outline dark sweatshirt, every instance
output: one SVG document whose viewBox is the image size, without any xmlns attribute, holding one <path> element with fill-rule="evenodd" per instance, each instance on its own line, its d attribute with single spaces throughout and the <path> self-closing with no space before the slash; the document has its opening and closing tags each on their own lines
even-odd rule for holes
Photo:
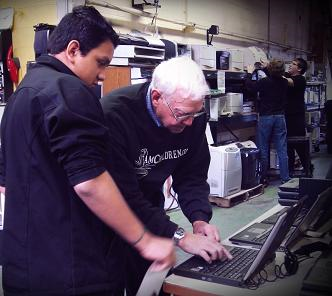
<svg viewBox="0 0 332 296">
<path fill-rule="evenodd" d="M 295 116 L 299 114 L 303 114 L 305 111 L 305 101 L 304 96 L 306 85 L 306 81 L 304 76 L 302 75 L 291 76 L 287 73 L 286 72 L 285 76 L 293 80 L 294 85 L 288 87 L 287 95 L 286 114 L 287 115 L 293 115 Z"/>
<path fill-rule="evenodd" d="M 207 181 L 207 174 L 210 158 L 208 146 L 205 134 L 206 122 L 206 117 L 202 116 L 195 119 L 192 125 L 179 134 L 172 133 L 163 127 L 158 127 L 147 110 L 146 96 L 149 84 L 135 85 L 115 90 L 100 100 L 106 117 L 107 124 L 110 129 L 112 156 L 111 173 L 132 209 L 153 233 L 169 237 L 173 236 L 177 225 L 170 221 L 163 208 L 164 198 L 162 187 L 168 176 L 172 175 L 174 189 L 178 195 L 178 199 L 182 210 L 191 223 L 197 220 L 209 221 L 212 215 L 211 205 L 208 200 L 209 188 Z"/>
<path fill-rule="evenodd" d="M 246 85 L 249 90 L 253 92 L 259 92 L 259 106 L 258 111 L 260 116 L 269 115 L 277 115 L 284 114 L 285 110 L 287 94 L 287 89 L 288 83 L 286 79 L 281 77 L 268 77 L 263 78 L 258 81 L 254 81 L 248 80 L 246 81 Z"/>
</svg>

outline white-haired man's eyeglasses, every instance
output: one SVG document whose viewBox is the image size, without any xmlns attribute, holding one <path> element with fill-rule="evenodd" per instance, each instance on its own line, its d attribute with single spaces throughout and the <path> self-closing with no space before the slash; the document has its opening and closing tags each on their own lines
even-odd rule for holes
<svg viewBox="0 0 332 296">
<path fill-rule="evenodd" d="M 188 119 L 191 118 L 193 119 L 202 115 L 206 113 L 206 111 L 203 107 L 200 111 L 197 112 L 189 113 L 176 114 L 169 104 L 168 100 L 163 97 L 162 98 L 165 102 L 172 114 L 174 118 L 178 121 L 183 121 Z"/>
</svg>

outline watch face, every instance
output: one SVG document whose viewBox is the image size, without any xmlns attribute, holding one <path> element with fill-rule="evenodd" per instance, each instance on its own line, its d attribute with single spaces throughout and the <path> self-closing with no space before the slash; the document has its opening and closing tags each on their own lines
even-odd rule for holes
<svg viewBox="0 0 332 296">
<path fill-rule="evenodd" d="M 180 239 L 181 240 L 185 235 L 185 230 L 183 228 L 179 227 L 175 232 L 173 238 L 176 244 L 177 245 Z"/>
<path fill-rule="evenodd" d="M 176 230 L 176 234 L 182 238 L 184 236 L 185 230 L 183 228 L 179 228 Z"/>
</svg>

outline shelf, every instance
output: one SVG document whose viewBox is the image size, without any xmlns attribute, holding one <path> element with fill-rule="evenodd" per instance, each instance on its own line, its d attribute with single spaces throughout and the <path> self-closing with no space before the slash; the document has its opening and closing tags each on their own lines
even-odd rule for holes
<svg viewBox="0 0 332 296">
<path fill-rule="evenodd" d="M 248 122 L 257 121 L 258 117 L 258 114 L 254 112 L 250 112 L 252 113 L 246 113 L 229 115 L 225 115 L 219 116 L 218 121 L 219 122 L 227 124 L 227 123 L 232 124 L 240 123 L 244 122 Z"/>
<path fill-rule="evenodd" d="M 309 104 L 311 105 L 306 105 L 305 108 L 306 108 L 305 111 L 310 112 L 315 111 L 319 111 L 323 109 L 324 109 L 324 105 L 314 104 Z"/>
<path fill-rule="evenodd" d="M 258 114 L 254 112 L 250 112 L 252 113 L 244 113 L 229 115 L 225 115 L 219 116 L 217 121 L 209 121 L 211 132 L 214 142 L 215 143 L 219 142 L 217 141 L 217 137 L 218 133 L 224 131 L 228 131 L 232 133 L 231 131 L 233 130 L 237 130 L 247 128 L 251 128 L 256 126 L 256 122 L 258 118 Z"/>
<path fill-rule="evenodd" d="M 248 127 L 256 126 L 256 122 L 258 119 L 258 114 L 253 112 L 254 113 L 235 114 L 231 116 L 225 115 L 219 116 L 218 121 L 209 121 L 211 127 L 219 129 L 223 127 L 227 128 L 228 127 L 232 129 L 240 129 Z"/>
<path fill-rule="evenodd" d="M 322 86 L 326 85 L 326 82 L 324 81 L 307 81 L 306 84 L 308 86 Z"/>
</svg>

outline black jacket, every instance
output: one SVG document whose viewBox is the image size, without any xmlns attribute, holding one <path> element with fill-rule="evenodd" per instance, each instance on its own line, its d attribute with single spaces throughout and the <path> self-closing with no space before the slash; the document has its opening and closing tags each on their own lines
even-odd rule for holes
<svg viewBox="0 0 332 296">
<path fill-rule="evenodd" d="M 294 85 L 288 87 L 287 96 L 286 115 L 292 115 L 296 116 L 297 115 L 305 112 L 305 101 L 304 96 L 306 85 L 306 81 L 304 76 L 302 75 L 291 76 L 287 73 L 286 72 L 285 76 L 293 80 Z"/>
<path fill-rule="evenodd" d="M 36 65 L 28 72 L 16 91 L 10 98 L 5 109 L 1 125 L 1 134 L 2 154 L 4 162 L 2 184 L 6 185 L 6 202 L 3 241 L 3 286 L 8 295 L 59 295 L 63 296 L 109 290 L 112 286 L 107 265 L 108 253 L 113 233 L 85 205 L 73 190 L 73 186 L 93 178 L 104 172 L 106 167 L 106 145 L 108 133 L 99 101 L 92 91 L 61 62 L 50 56 L 42 56 L 37 61 Z"/>
<path fill-rule="evenodd" d="M 116 90 L 101 99 L 101 103 L 105 114 L 107 124 L 110 129 L 112 156 L 112 163 L 110 171 L 129 204 L 139 217 L 153 233 L 172 238 L 177 225 L 170 221 L 164 210 L 164 196 L 161 188 L 168 176 L 172 175 L 173 181 L 173 187 L 177 194 L 182 211 L 191 223 L 197 220 L 210 221 L 212 214 L 211 206 L 208 200 L 209 188 L 207 181 L 207 175 L 210 159 L 208 146 L 205 135 L 206 117 L 202 116 L 195 119 L 192 126 L 187 128 L 180 134 L 174 134 L 163 127 L 158 127 L 147 110 L 146 96 L 149 84 L 140 84 Z"/>
<path fill-rule="evenodd" d="M 306 83 L 305 77 L 302 75 L 290 76 L 289 73 L 284 74 L 289 78 L 293 80 L 294 85 L 288 87 L 287 98 L 286 112 L 287 134 L 289 136 L 305 136 L 306 134 L 305 106 L 304 93 L 305 93 Z"/>
<path fill-rule="evenodd" d="M 285 113 L 286 100 L 288 83 L 287 80 L 281 77 L 269 77 L 269 76 L 256 81 L 246 80 L 246 87 L 251 91 L 255 92 L 259 92 L 259 104 L 258 111 L 260 116 L 269 115 L 279 115 Z"/>
</svg>

